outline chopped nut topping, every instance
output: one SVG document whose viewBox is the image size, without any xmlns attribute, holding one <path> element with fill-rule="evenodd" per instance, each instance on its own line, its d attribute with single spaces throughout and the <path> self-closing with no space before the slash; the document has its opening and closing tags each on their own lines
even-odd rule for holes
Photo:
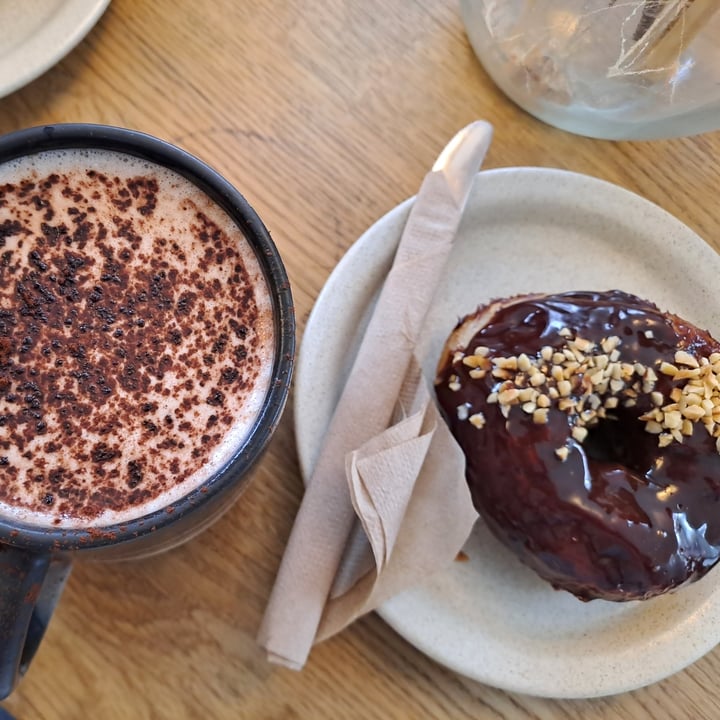
<svg viewBox="0 0 720 720">
<path fill-rule="evenodd" d="M 575 404 L 571 398 L 565 397 L 559 399 L 558 404 L 558 409 L 562 411 L 570 411 L 574 410 Z"/>
<path fill-rule="evenodd" d="M 497 368 L 497 367 L 492 370 L 492 376 L 499 379 L 510 379 L 512 376 L 512 372 L 503 368 Z"/>
<path fill-rule="evenodd" d="M 602 340 L 600 344 L 604 352 L 609 354 L 616 349 L 620 341 L 620 338 L 616 336 L 612 336 Z"/>
<path fill-rule="evenodd" d="M 678 350 L 675 354 L 675 363 L 679 365 L 685 365 L 694 368 L 698 368 L 699 366 L 698 360 L 694 356 L 687 352 L 683 350 Z"/>
<path fill-rule="evenodd" d="M 471 368 L 478 368 L 489 369 L 489 362 L 486 357 L 479 355 L 474 354 L 462 357 L 463 364 Z"/>
<path fill-rule="evenodd" d="M 669 446 L 674 440 L 673 436 L 669 433 L 660 433 L 658 436 L 658 444 L 661 448 Z"/>
<path fill-rule="evenodd" d="M 468 418 L 469 422 L 476 428 L 481 429 L 485 426 L 486 421 L 485 417 L 483 413 L 479 412 L 472 415 Z"/>
<path fill-rule="evenodd" d="M 702 418 L 705 414 L 705 410 L 701 406 L 697 405 L 689 405 L 682 410 L 682 415 L 687 419 L 691 421 L 696 421 Z"/>
<path fill-rule="evenodd" d="M 613 394 L 618 394 L 622 391 L 625 386 L 625 382 L 620 379 L 614 379 L 610 381 L 610 388 Z"/>
<path fill-rule="evenodd" d="M 574 350 L 576 349 L 584 353 L 589 352 L 593 350 L 595 346 L 592 342 L 586 339 L 580 337 L 576 337 L 573 341 L 568 342 L 569 347 Z"/>
<path fill-rule="evenodd" d="M 523 352 L 518 358 L 517 365 L 518 369 L 523 372 L 528 372 L 532 364 L 529 357 Z"/>
<path fill-rule="evenodd" d="M 491 362 L 497 367 L 500 368 L 512 370 L 518 370 L 518 361 L 517 357 L 512 357 L 499 357 L 493 358 Z"/>
<path fill-rule="evenodd" d="M 664 418 L 663 427 L 671 430 L 677 428 L 679 429 L 682 425 L 682 416 L 680 412 L 675 410 L 676 411 L 664 412 Z"/>
<path fill-rule="evenodd" d="M 501 405 L 506 405 L 517 404 L 518 401 L 519 391 L 517 388 L 510 387 L 498 393 L 498 399 Z"/>
<path fill-rule="evenodd" d="M 581 443 L 586 439 L 588 432 L 587 428 L 578 425 L 573 427 L 571 433 L 575 440 Z"/>
<path fill-rule="evenodd" d="M 490 357 L 491 351 L 485 346 L 477 347 L 472 355 L 456 352 L 453 361 L 465 365 L 472 380 L 477 380 L 492 376 L 497 381 L 486 399 L 488 404 L 497 404 L 503 416 L 508 419 L 511 407 L 517 405 L 537 424 L 546 424 L 553 408 L 565 413 L 570 423 L 572 438 L 581 443 L 587 438 L 588 430 L 619 407 L 634 408 L 643 395 L 649 398 L 652 407 L 639 417 L 647 432 L 658 436 L 658 446 L 664 447 L 690 436 L 699 422 L 715 440 L 720 454 L 720 353 L 713 353 L 708 357 L 698 357 L 684 349 L 675 352 L 672 363 L 665 360 L 656 362 L 655 369 L 637 361 L 621 361 L 621 338 L 614 336 L 606 337 L 598 344 L 574 334 L 568 327 L 557 333 L 565 340 L 560 347 L 543 346 L 535 357 L 522 352 L 519 356 Z M 458 419 L 469 421 L 480 429 L 486 422 L 481 412 L 470 416 L 469 406 L 457 407 Z M 674 384 L 667 398 L 657 389 L 658 373 L 671 378 Z M 447 385 L 452 391 L 461 389 L 460 378 L 451 374 Z M 569 452 L 567 447 L 555 450 L 559 459 L 566 460 Z M 655 337 L 649 329 L 644 337 Z"/>
<path fill-rule="evenodd" d="M 569 453 L 569 449 L 565 446 L 558 448 L 555 451 L 556 456 L 563 462 L 568 459 Z"/>
</svg>

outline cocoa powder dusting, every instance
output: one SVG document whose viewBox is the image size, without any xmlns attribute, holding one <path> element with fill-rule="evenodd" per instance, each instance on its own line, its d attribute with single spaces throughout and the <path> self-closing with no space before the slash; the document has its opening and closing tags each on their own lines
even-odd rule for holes
<svg viewBox="0 0 720 720">
<path fill-rule="evenodd" d="M 51 513 L 65 524 L 92 524 L 105 513 L 131 513 L 199 474 L 210 461 L 232 426 L 244 415 L 247 427 L 256 412 L 244 409 L 248 398 L 265 395 L 264 379 L 256 380 L 257 368 L 272 363 L 270 304 L 264 282 L 237 229 L 230 233 L 225 217 L 197 189 L 188 194 L 185 181 L 149 172 L 131 175 L 83 168 L 40 173 L 30 168 L 10 182 L 0 165 L 0 492 L 0 503 L 32 513 Z"/>
</svg>

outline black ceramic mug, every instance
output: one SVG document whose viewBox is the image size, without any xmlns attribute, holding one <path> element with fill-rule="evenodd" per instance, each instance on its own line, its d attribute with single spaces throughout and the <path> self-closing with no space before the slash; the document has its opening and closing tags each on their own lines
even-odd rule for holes
<svg viewBox="0 0 720 720">
<path fill-rule="evenodd" d="M 173 499 L 170 507 L 149 504 L 151 510 L 120 522 L 83 525 L 82 520 L 69 523 L 59 519 L 45 524 L 27 520 L 27 514 L 0 511 L 0 698 L 6 697 L 26 670 L 40 642 L 75 558 L 107 560 L 131 559 L 159 552 L 184 542 L 215 521 L 237 499 L 246 485 L 249 471 L 270 440 L 285 406 L 294 359 L 295 329 L 291 291 L 283 264 L 266 228 L 241 194 L 207 165 L 177 147 L 142 133 L 121 128 L 84 124 L 65 124 L 27 129 L 0 137 L 0 171 L 18 159 L 59 150 L 82 149 L 123 155 L 178 174 L 200 190 L 240 230 L 259 265 L 271 305 L 271 353 L 267 358 L 269 377 L 261 402 L 240 442 L 200 485 Z M 37 251 L 27 276 L 41 288 L 38 301 L 28 299 L 27 279 L 20 284 L 17 277 L 5 277 L 5 282 L 16 282 L 23 313 L 37 318 L 38 334 L 53 318 L 41 303 L 64 300 L 74 280 L 71 276 L 58 279 Z M 98 337 L 122 358 L 129 349 L 133 329 L 141 322 L 126 308 L 107 305 Z M 19 452 L 12 441 L 28 431 L 27 416 L 20 425 L 4 424 L 0 415 L 0 500 L 12 504 L 11 493 L 2 487 L 11 486 L 17 475 L 7 474 Z M 37 373 L 30 363 L 23 366 L 23 352 L 29 352 L 34 338 L 7 340 L 3 356 L 3 337 L 13 334 L 0 316 L 0 379 L 5 360 L 15 373 Z M 60 236 L 49 209 L 39 248 L 68 246 L 71 260 L 81 253 L 72 235 Z M 12 263 L 3 239 L 15 231 L 7 210 L 12 198 L 0 185 L 0 265 Z M 99 463 L 102 478 L 107 476 L 114 457 L 111 439 L 88 449 L 89 461 Z M 45 503 L 71 503 L 78 490 L 58 484 L 58 492 L 43 495 Z M 6 380 L 0 387 L 4 402 L 26 403 L 21 412 L 32 413 L 32 391 L 22 399 L 10 394 Z M 113 501 L 113 494 L 82 489 L 83 497 L 93 498 L 93 513 L 102 511 L 103 498 Z M 88 386 L 91 398 L 101 391 L 112 397 L 113 382 L 126 382 L 128 378 L 104 377 L 107 387 Z M 141 214 L 152 213 L 154 201 L 144 185 L 138 191 Z M 130 184 L 131 194 L 123 187 L 117 202 L 132 202 L 136 187 Z M 227 391 L 225 385 L 206 402 L 221 404 Z M 140 490 L 149 479 L 130 473 L 129 487 L 137 480 Z M 226 366 L 223 379 L 235 381 L 236 370 Z M 197 272 L 200 279 L 209 259 L 200 257 Z M 158 426 L 145 419 L 140 432 L 149 432 Z M 65 319 L 71 334 L 80 314 Z M 154 365 L 148 376 L 154 381 L 163 374 Z M 37 376 L 23 387 L 43 386 Z M 212 347 L 204 357 L 209 368 L 213 362 Z M 78 302 L 90 312 L 92 297 Z M 41 418 L 36 424 L 37 432 L 48 432 Z M 161 339 L 168 328 L 157 327 L 154 333 Z M 44 477 L 52 478 L 53 467 L 43 468 Z M 109 284 L 117 280 L 111 273 L 102 276 Z M 156 276 L 160 287 L 165 277 L 161 269 Z M 199 229 L 203 241 L 207 241 L 207 228 Z M 159 289 L 157 303 L 166 298 Z M 53 448 L 62 459 L 64 449 Z M 192 313 L 192 308 L 181 307 L 184 313 Z M 238 363 L 245 357 L 236 350 Z M 197 435 L 204 443 L 209 434 Z M 62 184 L 62 177 L 48 181 Z M 222 256 L 210 260 L 222 264 Z M 136 249 L 143 239 L 135 238 Z M 245 331 L 234 326 L 240 336 Z M 133 502 L 143 494 L 133 494 Z M 61 354 L 55 362 L 64 362 Z"/>
</svg>

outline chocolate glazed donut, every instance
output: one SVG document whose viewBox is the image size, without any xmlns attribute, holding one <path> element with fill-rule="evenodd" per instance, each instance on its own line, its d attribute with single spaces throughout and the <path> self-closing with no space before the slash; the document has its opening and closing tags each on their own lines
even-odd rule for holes
<svg viewBox="0 0 720 720">
<path fill-rule="evenodd" d="M 467 477 L 474 504 L 494 534 L 543 578 L 585 600 L 600 598 L 617 601 L 651 598 L 704 575 L 720 558 L 720 345 L 709 334 L 641 299 L 619 291 L 520 296 L 492 303 L 464 319 L 450 336 L 438 368 L 436 395 L 452 432 L 467 456 Z"/>
</svg>

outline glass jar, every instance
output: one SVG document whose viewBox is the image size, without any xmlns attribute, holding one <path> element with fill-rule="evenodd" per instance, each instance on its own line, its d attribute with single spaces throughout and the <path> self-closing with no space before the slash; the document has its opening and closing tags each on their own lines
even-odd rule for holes
<svg viewBox="0 0 720 720">
<path fill-rule="evenodd" d="M 474 50 L 494 82 L 518 105 L 547 123 L 578 134 L 607 139 L 647 139 L 686 136 L 720 128 L 720 1 L 710 0 L 461 0 L 463 19 Z"/>
</svg>

